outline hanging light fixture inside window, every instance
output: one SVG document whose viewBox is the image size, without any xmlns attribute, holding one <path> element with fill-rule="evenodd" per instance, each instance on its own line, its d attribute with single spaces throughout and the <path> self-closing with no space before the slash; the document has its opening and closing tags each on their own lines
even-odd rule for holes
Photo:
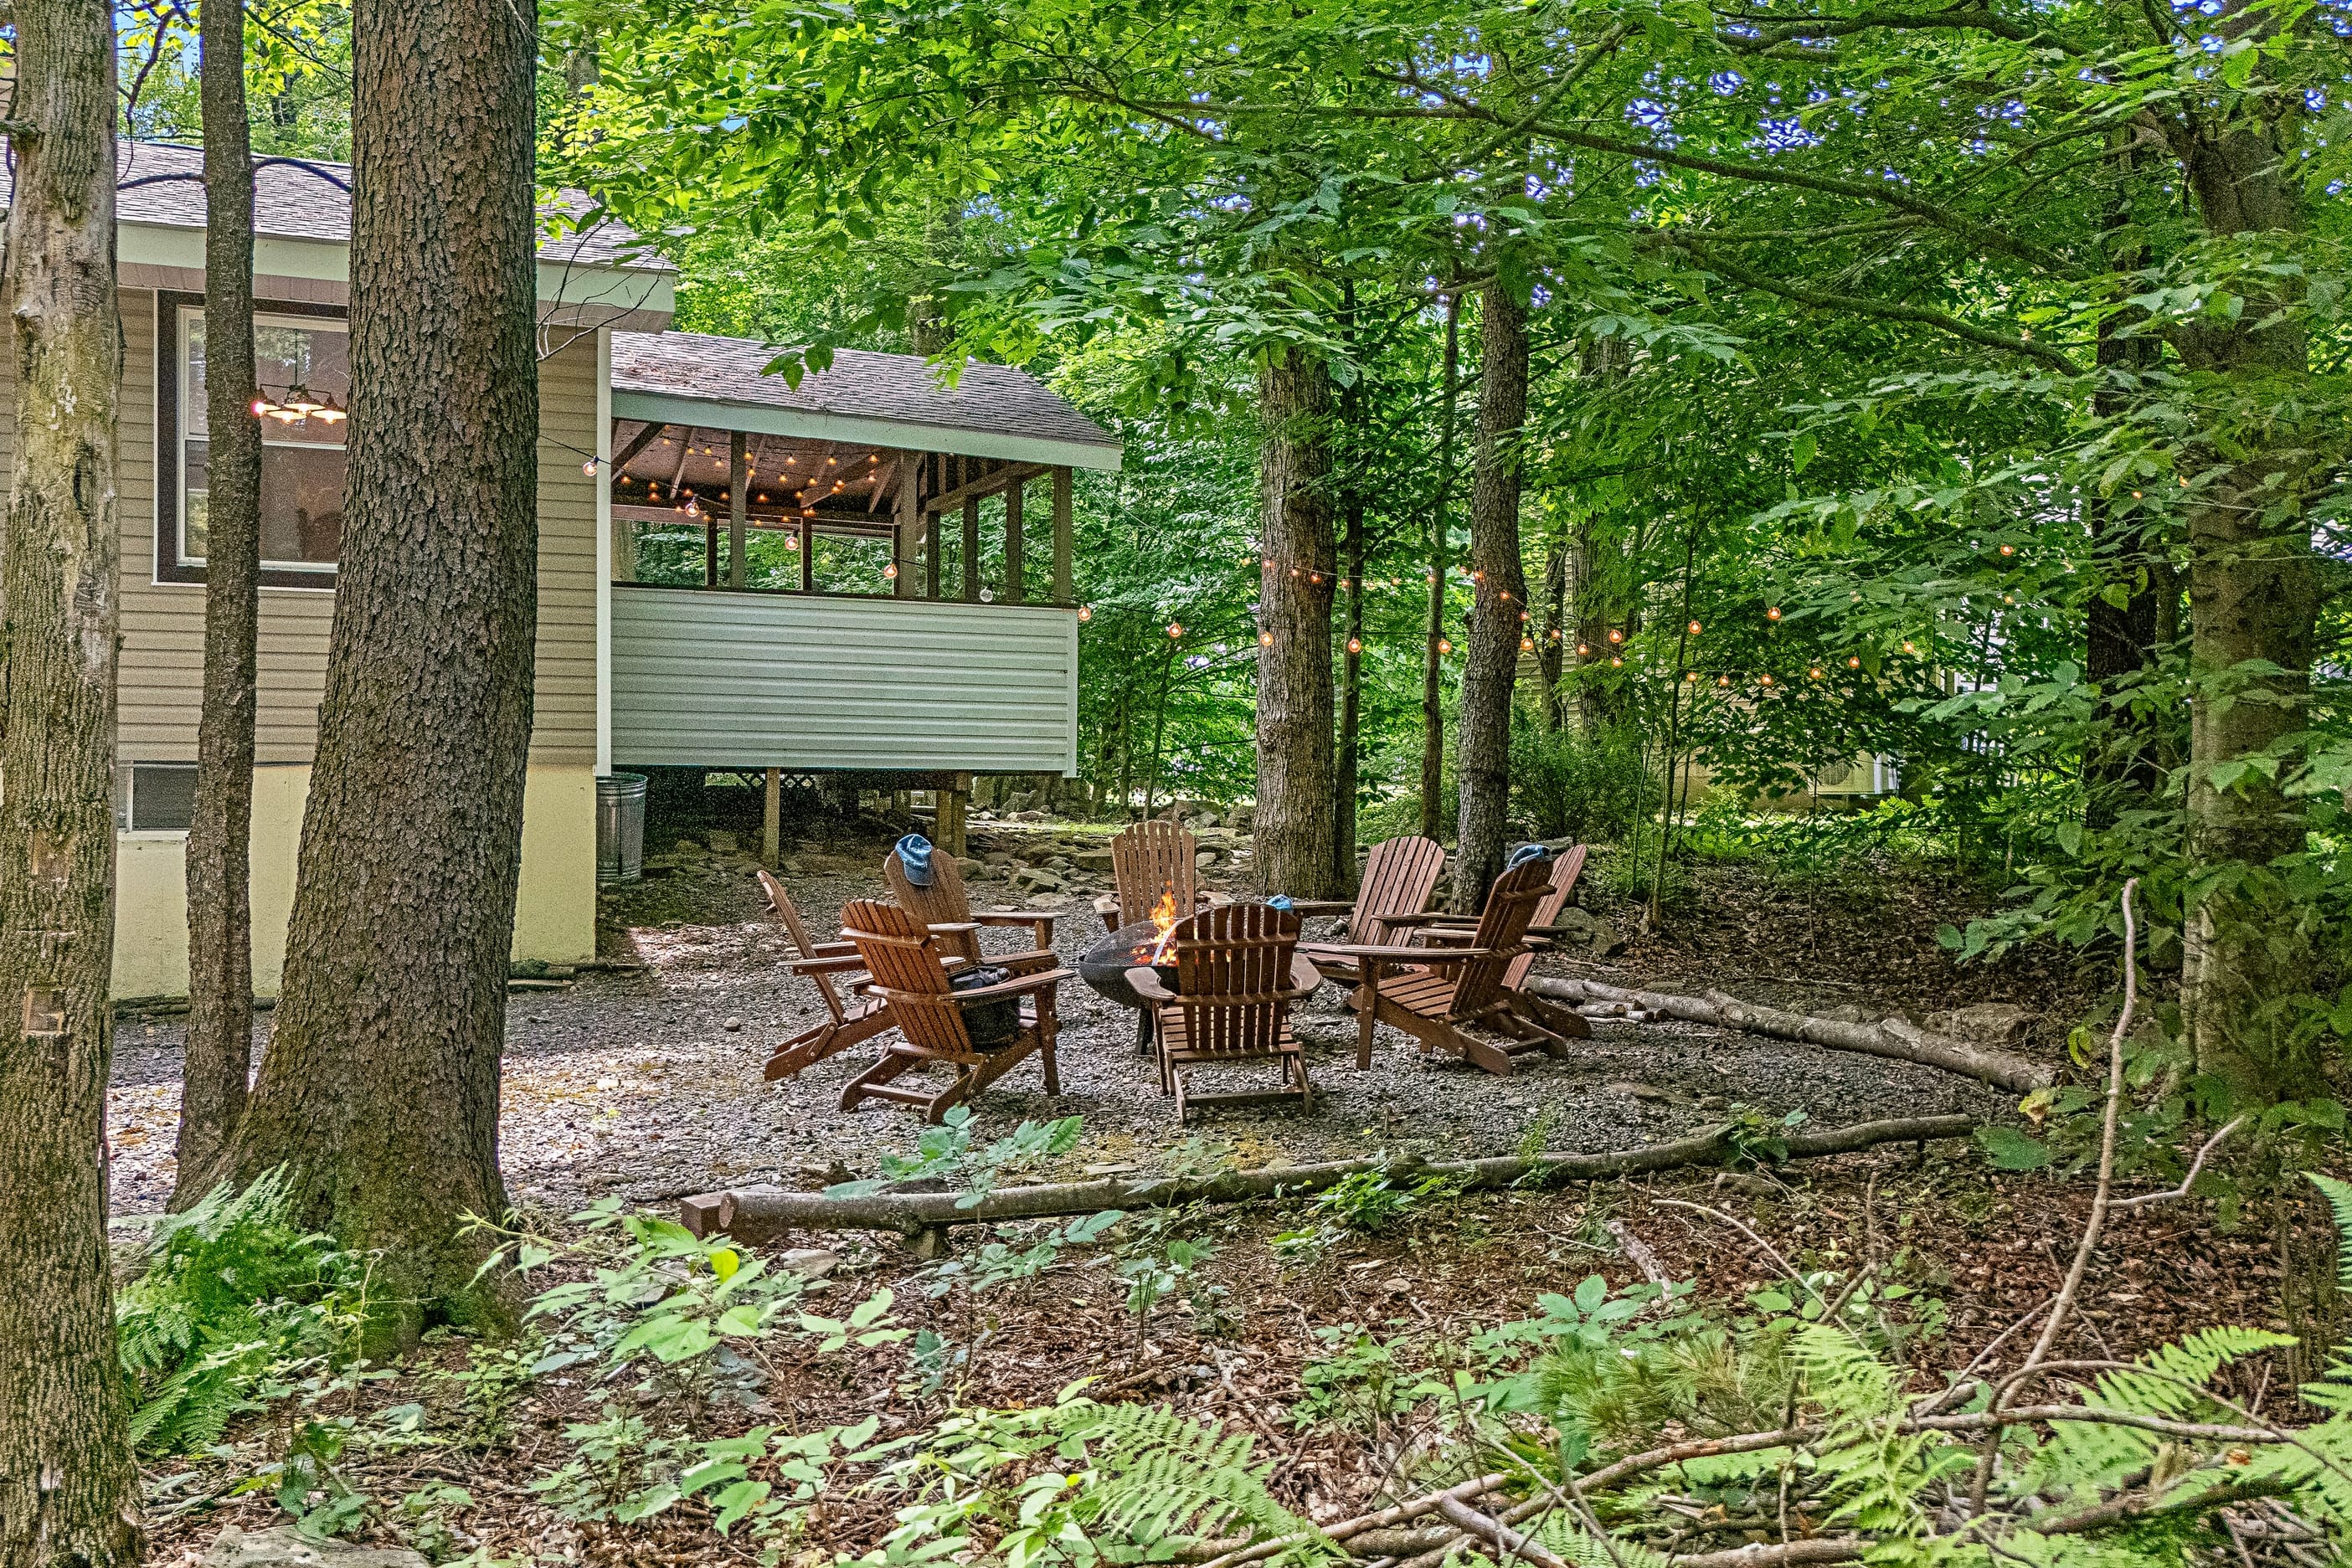
<svg viewBox="0 0 2352 1568">
<path fill-rule="evenodd" d="M 311 416 L 330 424 L 340 423 L 348 418 L 348 409 L 336 402 L 331 394 L 326 394 L 313 411 Z M 591 459 L 592 464 L 602 460 Z"/>
</svg>

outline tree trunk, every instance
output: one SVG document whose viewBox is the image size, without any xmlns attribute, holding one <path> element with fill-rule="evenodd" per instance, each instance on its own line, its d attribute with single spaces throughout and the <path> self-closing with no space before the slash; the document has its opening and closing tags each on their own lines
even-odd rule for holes
<svg viewBox="0 0 2352 1568">
<path fill-rule="evenodd" d="M 1626 717 L 1622 684 L 1605 676 L 1612 647 L 1608 632 L 1620 630 L 1630 641 L 1635 620 L 1622 580 L 1622 553 L 1598 527 L 1594 512 L 1580 508 L 1572 526 L 1564 572 L 1577 651 L 1573 668 L 1580 674 L 1574 692 L 1579 732 L 1588 742 L 1617 730 Z M 1587 340 L 1582 356 L 1581 379 L 1598 384 L 1602 394 L 1627 373 L 1626 348 L 1620 339 L 1604 337 Z"/>
<path fill-rule="evenodd" d="M 1420 778 L 1421 836 L 1442 841 L 1447 812 L 1443 808 L 1444 768 L 1443 657 L 1444 613 L 1450 560 L 1449 514 L 1459 376 L 1459 327 L 1461 294 L 1448 294 L 1440 383 L 1442 394 L 1436 471 L 1427 528 L 1427 567 L 1429 584 L 1423 668 L 1423 732 Z"/>
<path fill-rule="evenodd" d="M 1331 796 L 1334 768 L 1333 691 L 1330 633 L 1334 571 L 1331 482 L 1332 389 L 1327 363 L 1296 348 L 1270 351 L 1260 369 L 1262 547 L 1272 567 L 1262 567 L 1260 625 L 1272 641 L 1260 647 L 1257 665 L 1255 863 L 1265 892 L 1324 899 L 1336 894 Z"/>
<path fill-rule="evenodd" d="M 2190 862 L 2200 877 L 2239 865 L 2253 874 L 2214 877 L 2217 888 L 2194 907 L 2187 934 L 2182 998 L 2198 1065 L 2257 1103 L 2329 1092 L 2315 1051 L 2293 1045 L 2289 998 L 2310 988 L 2310 935 L 2282 917 L 2272 862 L 2305 846 L 2303 812 L 2259 771 L 2217 789 L 2213 772 L 2305 727 L 2316 633 L 2319 582 L 2304 503 L 2313 480 L 2307 467 L 2317 434 L 2289 423 L 2310 406 L 2308 339 L 2282 298 L 2248 300 L 2242 314 L 2222 324 L 2176 327 L 2170 338 L 2190 369 L 2215 379 L 2233 423 L 2263 410 L 2268 426 L 2237 430 L 2203 450 L 2209 469 L 2188 476 L 2192 679 L 2189 802 Z M 2223 235 L 2302 228 L 2297 183 L 2250 110 L 2238 120 L 2179 138 L 2207 232 Z"/>
<path fill-rule="evenodd" d="M 1486 287 L 1481 298 L 1479 409 L 1470 519 L 1474 599 L 1458 714 L 1457 766 L 1461 803 L 1452 896 L 1457 912 L 1474 913 L 1481 907 L 1488 885 L 1502 869 L 1508 822 L 1512 700 L 1527 611 L 1518 517 L 1521 491 L 1519 441 L 1525 420 L 1529 371 L 1527 308 L 1499 280 Z"/>
<path fill-rule="evenodd" d="M 1340 508 L 1342 516 L 1341 585 L 1349 594 L 1341 661 L 1338 747 L 1333 798 L 1335 886 L 1343 897 L 1357 887 L 1358 792 L 1360 787 L 1365 534 L 1370 442 L 1367 431 L 1363 378 L 1359 374 L 1339 394 L 1343 442 Z M 1351 340 L 1354 334 L 1356 300 L 1351 282 L 1342 288 Z"/>
<path fill-rule="evenodd" d="M 252 404 L 257 394 L 253 314 L 253 182 L 244 78 L 243 7 L 215 4 L 200 13 L 207 227 L 205 319 L 207 439 L 205 639 L 194 807 L 186 850 L 190 993 L 172 1209 L 184 1209 L 211 1189 L 247 1099 L 253 1030 L 249 892 L 249 837 L 254 782 L 261 437 Z"/>
<path fill-rule="evenodd" d="M 426 1318 L 498 1322 L 505 1315 L 496 1289 L 472 1283 L 483 1248 L 457 1235 L 465 1214 L 502 1215 L 507 1202 L 496 1159 L 500 1065 L 532 696 L 538 392 L 534 359 L 533 13 L 492 0 L 360 1 L 353 13 L 352 401 L 344 549 L 281 998 L 273 1041 L 235 1147 L 240 1179 L 287 1164 L 303 1216 L 355 1249 L 381 1249 L 377 1297 L 405 1305 L 404 1334 Z"/>
<path fill-rule="evenodd" d="M 122 339 L 115 296 L 115 58 L 110 11 L 97 0 L 42 0 L 16 15 L 14 190 L 0 267 L 0 313 L 11 338 L 16 444 L 0 559 L 0 1565 L 129 1567 L 139 1560 L 139 1483 L 128 1440 L 107 1249 L 106 1098 L 110 1052 L 118 517 L 117 436 Z"/>
</svg>

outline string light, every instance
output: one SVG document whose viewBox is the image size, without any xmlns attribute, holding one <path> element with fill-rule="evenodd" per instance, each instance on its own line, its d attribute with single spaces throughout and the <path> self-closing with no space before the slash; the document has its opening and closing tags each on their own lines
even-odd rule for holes
<svg viewBox="0 0 2352 1568">
<path fill-rule="evenodd" d="M 1901 644 L 1902 652 L 1906 654 L 1916 654 L 1916 645 L 1910 641 L 1906 641 Z"/>
<path fill-rule="evenodd" d="M 1624 660 L 1621 657 L 1612 657 L 1611 661 L 1612 667 L 1622 667 Z"/>
<path fill-rule="evenodd" d="M 1769 687 L 1774 684 L 1772 676 L 1768 673 L 1760 676 L 1760 681 L 1762 685 Z"/>
<path fill-rule="evenodd" d="M 1720 687 L 1728 687 L 1731 684 L 1728 674 L 1718 674 L 1716 684 Z"/>
<path fill-rule="evenodd" d="M 1589 656 L 1591 652 L 1589 644 L 1583 642 L 1580 642 L 1577 645 L 1577 651 L 1580 656 Z"/>
<path fill-rule="evenodd" d="M 1262 646 L 1271 647 L 1274 640 L 1270 632 L 1261 632 L 1257 639 Z"/>
<path fill-rule="evenodd" d="M 1688 622 L 1687 631 L 1693 636 L 1700 634 L 1702 628 L 1701 623 L 1695 620 Z"/>
<path fill-rule="evenodd" d="M 1609 641 L 1613 644 L 1622 643 L 1623 639 L 1623 633 L 1622 630 L 1612 628 L 1608 634 Z"/>
<path fill-rule="evenodd" d="M 1860 669 L 1862 662 L 1858 656 L 1849 656 L 1846 661 L 1847 666 L 1851 669 Z"/>
<path fill-rule="evenodd" d="M 1350 637 L 1346 644 L 1347 650 L 1351 654 L 1361 653 L 1362 644 L 1360 639 Z"/>
<path fill-rule="evenodd" d="M 2004 542 L 1999 548 L 1999 553 L 2004 557 L 2012 557 L 2015 553 L 2014 545 Z"/>
<path fill-rule="evenodd" d="M 1449 655 L 1453 651 L 1453 645 L 1449 640 L 1441 638 L 1438 643 L 1438 651 L 1441 655 Z"/>
<path fill-rule="evenodd" d="M 1558 642 L 1562 641 L 1562 632 L 1557 628 L 1553 628 L 1549 631 L 1548 637 L 1549 641 Z"/>
<path fill-rule="evenodd" d="M 1183 633 L 1183 628 L 1180 622 L 1172 622 L 1167 626 L 1167 632 L 1171 640 L 1181 640 Z"/>
<path fill-rule="evenodd" d="M 582 471 L 584 475 L 592 477 L 596 475 L 599 465 L 599 459 L 592 457 L 582 463 Z"/>
<path fill-rule="evenodd" d="M 1077 612 L 1077 618 L 1081 623 L 1090 622 L 1093 617 L 1093 612 L 1091 607 L 1087 605 L 1081 605 Z"/>
<path fill-rule="evenodd" d="M 1699 679 L 1697 673 L 1694 672 L 1686 672 L 1683 677 L 1685 684 L 1694 684 Z"/>
<path fill-rule="evenodd" d="M 1824 672 L 1819 665 L 1811 666 L 1809 673 L 1811 678 L 1818 680 L 1823 678 Z"/>
<path fill-rule="evenodd" d="M 887 580 L 896 580 L 899 574 L 899 568 L 895 560 L 886 566 L 883 575 Z"/>
<path fill-rule="evenodd" d="M 1777 622 L 1781 618 L 1781 610 L 1777 605 L 1768 609 L 1767 613 L 1768 620 Z"/>
<path fill-rule="evenodd" d="M 1523 636 L 1521 640 L 1521 651 L 1525 653 L 1533 652 L 1535 648 L 1534 640 L 1530 637 Z"/>
</svg>

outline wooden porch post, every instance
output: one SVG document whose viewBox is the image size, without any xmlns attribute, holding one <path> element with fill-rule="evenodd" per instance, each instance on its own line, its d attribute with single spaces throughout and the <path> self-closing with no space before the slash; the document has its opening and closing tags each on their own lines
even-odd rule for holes
<svg viewBox="0 0 2352 1568">
<path fill-rule="evenodd" d="M 749 444 L 745 432 L 730 432 L 728 587 L 740 591 L 746 586 L 747 519 L 749 494 Z"/>
<path fill-rule="evenodd" d="M 1016 479 L 1004 492 L 1004 555 L 1005 601 L 1016 604 L 1024 602 L 1025 596 L 1024 547 L 1024 482 Z"/>
<path fill-rule="evenodd" d="M 1053 572 L 1053 597 L 1056 603 L 1067 604 L 1074 599 L 1072 567 L 1073 539 L 1073 495 L 1072 470 L 1066 465 L 1052 469 L 1052 501 L 1054 551 Z"/>
<path fill-rule="evenodd" d="M 781 841 L 781 769 L 772 767 L 766 769 L 761 838 L 761 862 L 772 871 L 779 870 Z"/>
<path fill-rule="evenodd" d="M 918 494 L 919 457 L 910 452 L 900 456 L 900 475 L 893 554 L 898 569 L 894 586 L 896 597 L 911 598 L 919 594 L 917 573 L 922 559 L 921 529 L 922 520 Z"/>
<path fill-rule="evenodd" d="M 980 542 L 980 500 L 977 497 L 965 499 L 963 506 L 961 526 L 961 557 L 962 599 L 966 601 L 977 601 L 981 586 Z"/>
<path fill-rule="evenodd" d="M 941 596 L 942 517 L 938 512 L 927 512 L 926 517 L 926 598 L 936 601 Z"/>
<path fill-rule="evenodd" d="M 799 524 L 800 584 L 802 591 L 810 592 L 814 591 L 814 556 L 815 535 L 814 519 L 803 517 Z"/>
<path fill-rule="evenodd" d="M 971 773 L 960 772 L 950 776 L 948 787 L 935 789 L 934 837 L 938 846 L 955 857 L 963 857 L 967 852 L 967 821 L 972 778 Z"/>
<path fill-rule="evenodd" d="M 704 587 L 716 588 L 719 582 L 718 563 L 719 519 L 715 510 L 704 507 L 705 533 L 705 560 Z"/>
</svg>

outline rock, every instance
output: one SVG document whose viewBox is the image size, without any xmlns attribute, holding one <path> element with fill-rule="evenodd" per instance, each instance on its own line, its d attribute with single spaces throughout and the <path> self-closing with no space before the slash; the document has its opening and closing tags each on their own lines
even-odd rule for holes
<svg viewBox="0 0 2352 1568">
<path fill-rule="evenodd" d="M 1009 852 L 1002 850 L 993 850 L 987 852 L 983 858 L 988 865 L 1002 868 L 1013 866 L 1015 857 Z"/>
<path fill-rule="evenodd" d="M 1074 869 L 1073 862 L 1066 855 L 1055 854 L 1047 858 L 1045 863 L 1046 869 L 1057 872 L 1066 873 Z"/>
<path fill-rule="evenodd" d="M 1084 1166 L 1082 1174 L 1088 1176 L 1102 1177 L 1137 1173 L 1140 1167 L 1133 1163 L 1105 1163 Z"/>
<path fill-rule="evenodd" d="M 1071 857 L 1076 866 L 1084 870 L 1095 872 L 1111 872 L 1114 868 L 1114 852 L 1104 850 L 1078 850 Z"/>
<path fill-rule="evenodd" d="M 1066 884 L 1062 877 L 1053 872 L 1041 868 L 1025 868 L 1013 874 L 1012 883 L 1015 888 L 1025 892 L 1041 893 L 1058 893 L 1064 891 Z"/>
<path fill-rule="evenodd" d="M 1208 870 L 1215 865 L 1219 857 L 1214 850 L 1203 850 L 1195 853 L 1196 870 Z"/>
<path fill-rule="evenodd" d="M 953 857 L 958 872 L 963 876 L 968 879 L 981 872 L 985 864 L 982 861 L 966 856 Z"/>
<path fill-rule="evenodd" d="M 681 838 L 674 843 L 672 852 L 676 857 L 699 857 L 707 852 L 704 845 L 692 838 Z"/>
<path fill-rule="evenodd" d="M 967 883 L 984 883 L 1002 880 L 1005 874 L 1003 868 L 992 864 L 982 864 L 964 873 Z"/>
<path fill-rule="evenodd" d="M 809 1279 L 821 1279 L 837 1268 L 841 1260 L 838 1253 L 825 1249 L 795 1249 L 786 1250 L 779 1256 L 778 1262 L 785 1270 Z"/>
<path fill-rule="evenodd" d="M 1046 815 L 1045 811 L 1032 809 L 1014 812 L 1013 820 L 1025 822 L 1045 821 Z"/>
<path fill-rule="evenodd" d="M 1580 907 L 1572 905 L 1560 911 L 1553 923 L 1562 928 L 1561 941 L 1573 945 L 1580 945 L 1601 956 L 1611 956 L 1624 950 L 1627 943 L 1610 924 Z"/>
<path fill-rule="evenodd" d="M 2021 1043 L 2031 1033 L 2040 1016 L 2029 1009 L 2008 1003 L 1987 1003 L 1929 1014 L 1924 1022 L 1927 1032 L 1979 1043 L 2009 1046 Z"/>
<path fill-rule="evenodd" d="M 336 1539 L 313 1542 L 303 1538 L 293 1524 L 249 1533 L 234 1525 L 224 1530 L 203 1556 L 204 1568 L 429 1568 L 423 1554 L 404 1547 L 365 1546 Z"/>
<path fill-rule="evenodd" d="M 733 1032 L 740 1031 L 743 1026 L 743 1020 L 736 1017 L 729 1017 L 722 1020 L 719 1028 L 728 1032 Z"/>
<path fill-rule="evenodd" d="M 714 853 L 736 853 L 740 846 L 738 835 L 731 831 L 712 830 L 707 834 L 708 848 Z"/>
<path fill-rule="evenodd" d="M 1717 1173 L 1712 1184 L 1717 1188 L 1732 1190 L 1760 1198 L 1778 1198 L 1787 1196 L 1785 1190 L 1778 1184 L 1764 1176 L 1746 1172 L 1726 1170 Z"/>
</svg>

